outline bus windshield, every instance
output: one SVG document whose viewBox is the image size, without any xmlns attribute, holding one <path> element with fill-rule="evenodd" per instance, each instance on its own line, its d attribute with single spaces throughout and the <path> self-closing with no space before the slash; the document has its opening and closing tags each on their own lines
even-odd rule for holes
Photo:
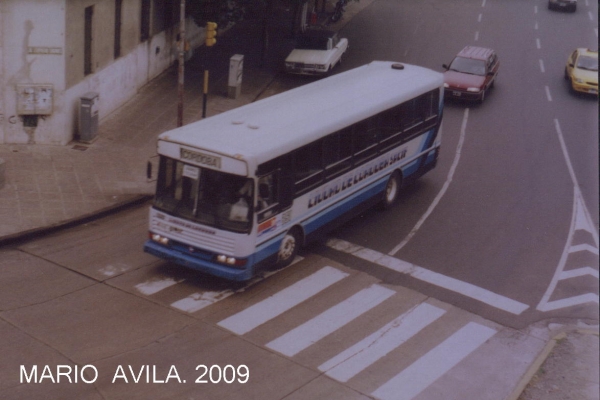
<svg viewBox="0 0 600 400">
<path fill-rule="evenodd" d="M 191 220 L 209 226 L 230 231 L 248 233 L 252 225 L 253 183 L 252 179 L 186 164 L 177 160 L 161 156 L 158 175 L 157 188 L 154 204 L 156 208 L 175 216 Z"/>
</svg>

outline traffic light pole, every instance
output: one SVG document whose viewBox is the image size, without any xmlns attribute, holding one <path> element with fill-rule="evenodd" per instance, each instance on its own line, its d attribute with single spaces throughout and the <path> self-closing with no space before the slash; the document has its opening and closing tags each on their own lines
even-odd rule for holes
<svg viewBox="0 0 600 400">
<path fill-rule="evenodd" d="M 178 69 L 178 104 L 177 127 L 181 127 L 183 124 L 183 108 L 184 86 L 184 74 L 185 30 L 185 0 L 180 0 L 180 13 L 179 46 Z"/>
</svg>

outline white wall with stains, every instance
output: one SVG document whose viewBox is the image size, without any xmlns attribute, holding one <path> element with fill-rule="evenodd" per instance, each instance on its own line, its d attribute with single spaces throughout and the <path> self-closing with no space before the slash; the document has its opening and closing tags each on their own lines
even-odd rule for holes
<svg viewBox="0 0 600 400">
<path fill-rule="evenodd" d="M 1 0 L 0 5 L 0 143 L 19 143 L 64 145 L 77 138 L 79 103 L 80 97 L 89 92 L 99 93 L 98 109 L 100 121 L 133 97 L 139 89 L 171 65 L 177 58 L 177 25 L 153 35 L 144 42 L 140 42 L 140 0 L 123 0 L 122 32 L 127 32 L 127 38 L 121 42 L 121 56 L 115 59 L 113 54 L 114 32 L 114 0 Z M 18 112 L 23 109 L 18 101 L 17 84 L 50 84 L 53 88 L 53 105 L 51 114 L 39 116 L 35 127 L 24 126 L 31 122 Z M 93 35 L 93 72 L 86 77 L 83 73 L 83 45 L 84 7 L 94 6 Z M 202 43 L 204 31 L 189 20 L 186 24 L 186 35 L 190 40 L 193 49 Z M 132 33 L 139 35 L 134 41 L 131 37 Z"/>
</svg>

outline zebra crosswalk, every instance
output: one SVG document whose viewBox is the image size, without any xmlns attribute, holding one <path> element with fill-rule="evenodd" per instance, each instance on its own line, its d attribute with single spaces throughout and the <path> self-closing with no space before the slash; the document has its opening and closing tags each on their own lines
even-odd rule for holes
<svg viewBox="0 0 600 400">
<path fill-rule="evenodd" d="M 504 381 L 497 383 L 505 393 L 499 398 L 497 389 L 488 399 L 504 398 L 511 393 L 510 383 L 517 382 L 529 364 L 524 362 L 511 366 L 515 359 L 534 358 L 544 343 L 455 307 L 406 288 L 384 284 L 368 274 L 351 269 L 326 258 L 312 256 L 268 279 L 265 284 L 255 283 L 242 290 L 199 291 L 169 303 L 171 307 L 193 315 L 262 348 L 321 374 L 323 378 L 369 398 L 411 400 L 449 399 L 445 387 L 450 384 L 455 398 L 488 391 L 489 377 L 498 373 L 494 368 L 501 368 Z M 147 296 L 155 296 L 163 290 L 173 292 L 180 281 L 165 277 L 134 285 L 137 291 Z M 487 363 L 491 352 L 497 353 L 494 363 Z M 469 380 L 463 377 L 465 371 L 469 371 Z"/>
</svg>

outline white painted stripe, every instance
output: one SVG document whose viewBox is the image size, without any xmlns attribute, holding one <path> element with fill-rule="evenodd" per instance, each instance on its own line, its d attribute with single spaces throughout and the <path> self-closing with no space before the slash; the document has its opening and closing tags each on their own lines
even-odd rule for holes
<svg viewBox="0 0 600 400">
<path fill-rule="evenodd" d="M 540 69 L 542 73 L 545 73 L 545 69 L 543 60 L 541 58 L 539 61 Z"/>
<path fill-rule="evenodd" d="M 547 312 L 559 309 L 564 308 L 570 307 L 587 303 L 594 303 L 599 304 L 599 295 L 592 293 L 587 293 L 587 294 L 575 296 L 573 297 L 547 302 L 538 306 L 538 310 Z"/>
<path fill-rule="evenodd" d="M 599 278 L 599 271 L 594 269 L 590 267 L 581 267 L 583 268 L 579 268 L 571 270 L 563 271 L 560 273 L 560 277 L 559 280 L 569 279 L 571 278 L 583 276 L 590 275 L 596 278 Z"/>
<path fill-rule="evenodd" d="M 573 253 L 581 251 L 588 251 L 594 254 L 598 255 L 599 253 L 598 249 L 588 244 L 581 244 L 579 245 L 571 246 L 569 250 L 568 251 L 569 253 Z"/>
<path fill-rule="evenodd" d="M 240 335 L 244 334 L 287 311 L 349 275 L 333 267 L 327 266 L 286 288 L 244 310 L 221 321 L 217 324 L 227 329 Z"/>
<path fill-rule="evenodd" d="M 372 393 L 375 397 L 384 400 L 411 400 L 489 339 L 497 332 L 493 329 L 476 323 L 470 322 L 426 354 Z"/>
<path fill-rule="evenodd" d="M 416 307 L 403 314 L 380 329 L 341 353 L 319 366 L 319 370 L 324 371 L 330 377 L 342 382 L 346 382 L 360 372 L 377 361 L 402 344 L 444 314 L 445 310 L 422 302 Z"/>
<path fill-rule="evenodd" d="M 558 119 L 554 119 L 555 127 L 561 146 L 562 152 L 563 150 L 563 155 L 567 164 L 567 167 L 573 183 L 577 194 L 580 191 L 578 182 L 573 168 L 563 136 L 562 130 L 559 123 Z"/>
<path fill-rule="evenodd" d="M 403 273 L 407 274 L 415 278 L 477 300 L 502 310 L 518 315 L 530 307 L 527 305 L 468 283 L 434 272 L 402 260 L 338 239 L 330 239 L 327 243 L 328 246 L 337 250 L 345 252 L 387 268 Z"/>
<path fill-rule="evenodd" d="M 482 18 L 482 14 L 481 12 L 478 16 L 478 22 L 481 22 Z"/>
<path fill-rule="evenodd" d="M 316 317 L 299 326 L 267 344 L 266 346 L 287 356 L 292 356 L 305 349 L 353 320 L 365 312 L 376 306 L 394 294 L 394 291 L 375 284 L 370 287 L 362 290 L 347 299 L 325 311 Z"/>
<path fill-rule="evenodd" d="M 534 6 L 534 14 L 537 14 L 538 12 L 538 6 L 536 6 L 538 5 Z"/>
<path fill-rule="evenodd" d="M 550 90 L 548 86 L 545 86 L 545 90 L 547 98 L 547 99 L 550 103 L 552 100 L 551 93 L 550 95 Z"/>
<path fill-rule="evenodd" d="M 486 0 L 483 0 L 482 5 L 482 7 L 485 7 L 486 3 Z"/>
<path fill-rule="evenodd" d="M 536 38 L 536 45 L 537 49 L 541 49 L 541 42 L 539 38 Z"/>
<path fill-rule="evenodd" d="M 478 41 L 479 37 L 479 31 L 477 31 L 475 32 L 475 36 L 474 40 L 477 41 Z"/>
<path fill-rule="evenodd" d="M 151 295 L 163 290 L 178 283 L 183 282 L 183 280 L 179 280 L 177 281 L 172 278 L 166 278 L 162 279 L 158 278 L 160 279 L 155 279 L 151 280 L 135 285 L 135 288 L 140 292 L 145 295 Z"/>
<path fill-rule="evenodd" d="M 221 300 L 230 296 L 236 292 L 228 289 L 223 291 L 211 291 L 199 293 L 195 293 L 185 298 L 172 303 L 171 306 L 182 311 L 190 313 L 198 311 Z"/>
<path fill-rule="evenodd" d="M 417 232 L 425 221 L 433 211 L 440 201 L 448 189 L 460 160 L 463 145 L 465 140 L 467 123 L 469 114 L 469 108 L 466 108 L 463 117 L 459 140 L 455 152 L 454 159 L 442 188 L 430 205 L 427 210 L 415 225 L 404 240 L 391 250 L 388 254 L 393 256 L 401 250 Z"/>
<path fill-rule="evenodd" d="M 593 21 L 593 15 L 590 10 L 589 12 L 588 10 L 588 14 L 590 21 Z"/>
<path fill-rule="evenodd" d="M 537 21 L 536 20 L 534 27 L 535 30 L 538 30 L 539 26 Z"/>
<path fill-rule="evenodd" d="M 594 28 L 595 34 L 598 38 L 598 28 Z"/>
</svg>

